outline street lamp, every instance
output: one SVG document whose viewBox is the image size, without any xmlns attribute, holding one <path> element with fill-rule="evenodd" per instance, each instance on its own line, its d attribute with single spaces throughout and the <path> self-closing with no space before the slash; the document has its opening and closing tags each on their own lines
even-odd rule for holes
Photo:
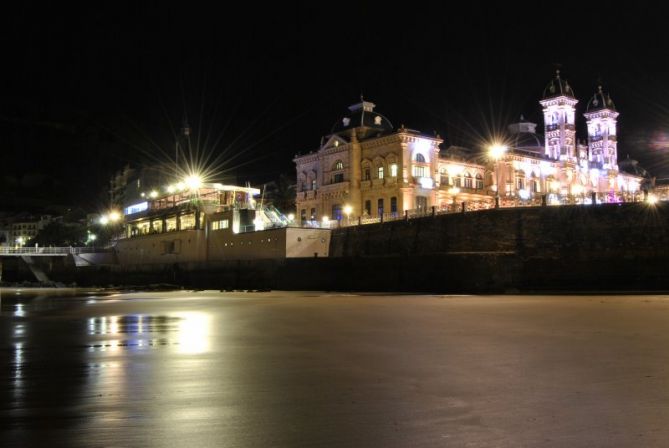
<svg viewBox="0 0 669 448">
<path fill-rule="evenodd" d="M 353 209 L 351 205 L 345 205 L 343 209 L 344 212 L 347 216 L 347 224 L 350 224 L 350 214 L 352 213 Z"/>
<path fill-rule="evenodd" d="M 456 203 L 457 195 L 460 191 L 460 188 L 456 187 L 450 187 L 448 191 L 451 196 L 452 196 L 453 212 L 457 211 L 456 210 Z"/>
<path fill-rule="evenodd" d="M 495 208 L 499 208 L 500 206 L 499 192 L 500 186 L 500 178 L 499 161 L 504 155 L 508 151 L 508 146 L 496 143 L 489 148 L 488 154 L 491 159 L 495 160 L 496 186 L 495 204 Z"/>
<path fill-rule="evenodd" d="M 117 211 L 111 211 L 108 216 L 108 221 L 113 223 L 118 222 L 121 218 L 121 214 Z"/>
</svg>

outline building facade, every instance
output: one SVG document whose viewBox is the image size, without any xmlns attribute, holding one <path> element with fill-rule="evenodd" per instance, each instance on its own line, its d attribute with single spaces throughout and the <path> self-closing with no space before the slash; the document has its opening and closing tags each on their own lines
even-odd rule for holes
<svg viewBox="0 0 669 448">
<path fill-rule="evenodd" d="M 420 213 L 464 207 L 468 209 L 526 205 L 631 201 L 640 199 L 641 176 L 621 171 L 618 166 L 617 141 L 617 113 L 613 101 L 600 87 L 587 103 L 584 115 L 588 131 L 587 142 L 578 140 L 576 134 L 576 107 L 578 102 L 570 85 L 558 73 L 548 84 L 539 103 L 543 107 L 544 137 L 536 133 L 536 124 L 522 120 L 509 126 L 509 134 L 504 142 L 497 142 L 501 151 L 492 154 L 487 147 L 475 152 L 468 152 L 452 147 L 442 152 L 439 147 L 444 141 L 438 136 L 428 136 L 402 126 L 395 128 L 385 116 L 376 111 L 374 103 L 363 101 L 349 107 L 349 113 L 335 124 L 316 151 L 295 157 L 297 173 L 296 209 L 298 222 L 306 224 L 328 219 L 351 221 L 391 218 L 408 213 Z"/>
<path fill-rule="evenodd" d="M 375 111 L 375 104 L 363 101 L 349 107 L 350 113 L 334 126 L 317 151 L 294 158 L 297 165 L 297 186 L 296 207 L 300 222 L 316 221 L 326 217 L 337 220 L 373 217 L 379 218 L 396 216 L 409 209 L 424 212 L 434 206 L 446 206 L 452 202 L 455 192 L 455 186 L 459 186 L 458 194 L 464 199 L 476 201 L 489 200 L 484 188 L 485 167 L 460 159 L 457 155 L 441 157 L 439 145 L 444 141 L 438 136 L 428 136 L 402 126 L 396 130 L 385 116 Z"/>
<path fill-rule="evenodd" d="M 38 217 L 24 217 L 11 223 L 7 231 L 7 237 L 6 246 L 23 246 L 36 237 L 54 218 L 50 215 L 42 215 Z"/>
</svg>

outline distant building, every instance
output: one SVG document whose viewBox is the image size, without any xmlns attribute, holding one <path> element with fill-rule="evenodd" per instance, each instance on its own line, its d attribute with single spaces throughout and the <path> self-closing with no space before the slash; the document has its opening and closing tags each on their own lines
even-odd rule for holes
<svg viewBox="0 0 669 448">
<path fill-rule="evenodd" d="M 50 215 L 42 215 L 38 217 L 26 216 L 18 217 L 10 224 L 8 224 L 6 245 L 11 246 L 20 246 L 24 245 L 37 236 L 43 228 L 55 219 Z"/>
<path fill-rule="evenodd" d="M 128 164 L 121 170 L 114 174 L 110 180 L 110 200 L 112 208 L 123 209 L 132 205 L 146 203 L 153 191 L 154 196 L 164 193 L 153 189 L 158 188 L 164 188 L 169 182 L 171 171 L 164 166 L 158 165 L 139 168 L 131 168 Z"/>
<path fill-rule="evenodd" d="M 456 207 L 464 201 L 469 209 L 494 207 L 497 200 L 500 206 L 576 203 L 607 202 L 641 200 L 640 191 L 644 178 L 638 173 L 627 173 L 619 169 L 617 146 L 617 110 L 609 95 L 599 88 L 586 104 L 587 142 L 577 140 L 575 121 L 577 100 L 571 87 L 557 72 L 544 91 L 540 102 L 544 117 L 544 136 L 536 133 L 536 124 L 522 120 L 509 126 L 507 141 L 497 143 L 501 149 L 493 158 L 487 148 L 475 154 L 454 146 L 440 153 L 439 145 L 444 141 L 438 136 L 428 136 L 401 126 L 396 129 L 386 117 L 375 110 L 375 104 L 364 100 L 349 107 L 349 112 L 336 123 L 316 151 L 295 157 L 297 176 L 296 209 L 301 223 L 324 219 L 390 218 L 406 213 L 424 213 L 432 209 L 439 210 Z"/>
</svg>

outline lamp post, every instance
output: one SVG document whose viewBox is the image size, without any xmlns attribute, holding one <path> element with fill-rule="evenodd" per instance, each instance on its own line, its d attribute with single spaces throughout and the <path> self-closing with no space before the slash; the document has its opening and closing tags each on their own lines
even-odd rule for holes
<svg viewBox="0 0 669 448">
<path fill-rule="evenodd" d="M 452 197 L 452 204 L 453 212 L 456 212 L 456 204 L 457 194 L 460 192 L 460 188 L 456 187 L 451 187 L 448 191 L 449 193 Z"/>
<path fill-rule="evenodd" d="M 499 195 L 500 184 L 499 161 L 508 150 L 507 146 L 495 143 L 489 149 L 488 153 L 491 158 L 495 161 L 496 185 L 495 208 L 500 208 L 500 200 Z"/>
<path fill-rule="evenodd" d="M 351 205 L 345 205 L 343 210 L 344 212 L 347 216 L 347 225 L 350 225 L 350 214 L 351 214 L 353 209 Z"/>
</svg>

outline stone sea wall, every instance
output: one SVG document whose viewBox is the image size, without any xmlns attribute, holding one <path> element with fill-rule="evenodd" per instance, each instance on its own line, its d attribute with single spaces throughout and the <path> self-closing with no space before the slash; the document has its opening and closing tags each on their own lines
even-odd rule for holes
<svg viewBox="0 0 669 448">
<path fill-rule="evenodd" d="M 669 204 L 622 204 L 616 205 L 545 207 L 493 210 L 438 216 L 337 229 L 332 234 L 329 258 L 230 261 L 168 265 L 73 267 L 66 262 L 52 265 L 50 272 L 54 279 L 86 285 L 143 285 L 153 283 L 179 284 L 191 288 L 389 291 L 451 293 L 494 293 L 508 291 L 604 291 L 669 290 Z"/>
</svg>

